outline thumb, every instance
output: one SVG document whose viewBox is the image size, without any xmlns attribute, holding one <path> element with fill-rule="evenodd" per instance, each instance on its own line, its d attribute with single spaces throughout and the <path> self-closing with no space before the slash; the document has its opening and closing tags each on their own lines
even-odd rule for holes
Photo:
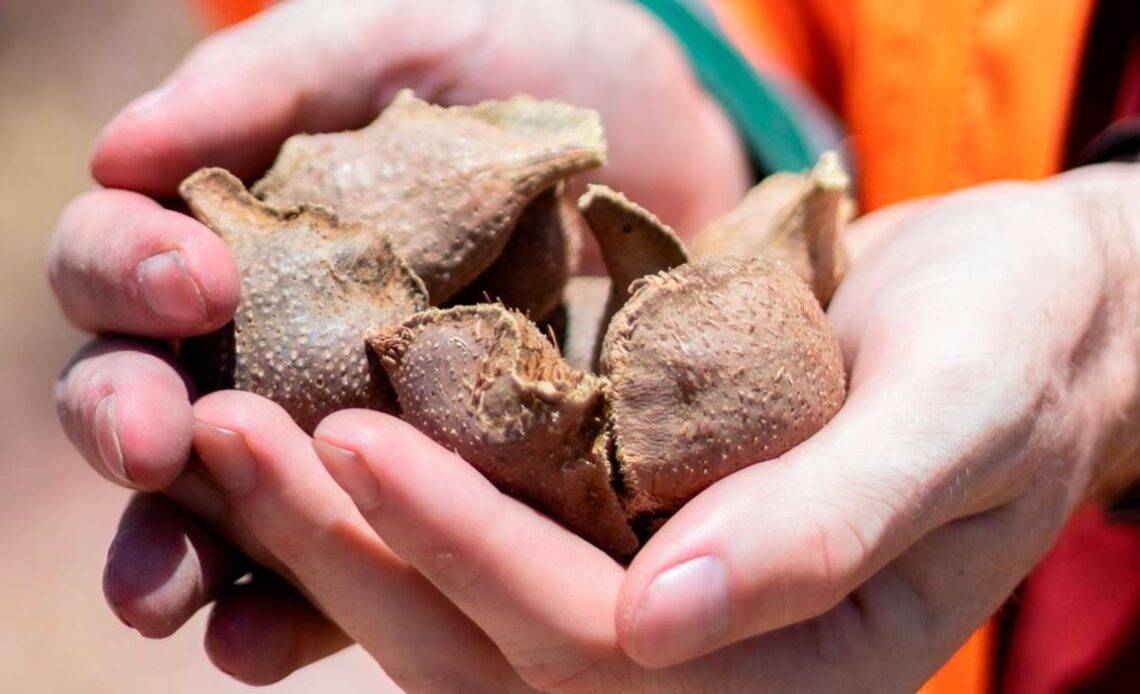
<svg viewBox="0 0 1140 694">
<path fill-rule="evenodd" d="M 1010 484 L 986 477 L 1012 474 L 1002 466 L 985 465 L 984 459 L 1025 441 L 1025 427 L 1005 427 L 997 435 L 955 398 L 946 397 L 946 387 L 953 379 L 900 369 L 894 364 L 891 376 L 857 379 L 842 410 L 823 430 L 779 459 L 760 463 L 723 479 L 690 502 L 660 530 L 635 559 L 626 576 L 618 600 L 617 627 L 621 646 L 634 660 L 648 667 L 663 667 L 690 659 L 738 641 L 812 618 L 826 612 L 933 528 L 1005 502 Z M 968 470 L 984 482 L 966 494 L 956 487 Z"/>
<path fill-rule="evenodd" d="M 205 40 L 184 61 L 164 85 L 134 101 L 107 126 L 96 145 L 91 168 L 97 181 L 105 187 L 122 188 L 159 197 L 172 196 L 183 177 L 206 165 L 222 166 L 247 179 L 267 169 L 282 141 L 296 132 L 322 132 L 362 126 L 372 118 L 400 87 L 430 80 L 445 69 L 446 57 L 463 53 L 460 48 L 482 24 L 476 3 L 442 4 L 436 0 L 416 2 L 392 0 L 378 3 L 318 2 L 284 2 L 259 16 Z"/>
</svg>

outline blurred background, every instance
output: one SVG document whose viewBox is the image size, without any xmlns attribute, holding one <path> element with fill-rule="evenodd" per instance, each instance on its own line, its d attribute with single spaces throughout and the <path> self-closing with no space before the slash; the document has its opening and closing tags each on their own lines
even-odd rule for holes
<svg viewBox="0 0 1140 694">
<path fill-rule="evenodd" d="M 0 692 L 254 692 L 213 669 L 201 648 L 205 614 L 172 639 L 149 642 L 119 622 L 105 605 L 101 592 L 102 561 L 127 494 L 100 479 L 74 452 L 57 425 L 51 398 L 52 381 L 85 337 L 67 327 L 55 308 L 45 277 L 45 256 L 50 233 L 60 211 L 72 197 L 93 185 L 87 170 L 87 155 L 102 125 L 127 101 L 157 84 L 207 29 L 202 16 L 185 0 L 0 0 L 0 327 L 0 535 Z M 355 649 L 310 668 L 269 689 L 274 692 L 375 691 L 383 677 L 373 663 Z"/>
</svg>

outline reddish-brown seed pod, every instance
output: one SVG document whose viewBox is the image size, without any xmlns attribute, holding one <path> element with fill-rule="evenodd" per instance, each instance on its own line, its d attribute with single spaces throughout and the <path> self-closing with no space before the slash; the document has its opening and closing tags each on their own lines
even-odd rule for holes
<svg viewBox="0 0 1140 694">
<path fill-rule="evenodd" d="M 325 208 L 305 206 L 280 211 L 250 196 L 240 181 L 222 169 L 203 169 L 185 180 L 179 190 L 196 217 L 223 239 L 234 255 L 241 279 L 241 297 L 233 322 L 217 332 L 183 341 L 181 355 L 188 370 L 203 392 L 233 388 L 259 393 L 283 406 L 304 430 L 312 431 L 322 418 L 339 409 L 358 407 L 391 410 L 394 404 L 384 373 L 369 361 L 364 331 L 399 322 L 428 306 L 424 286 L 396 255 L 386 237 L 370 224 L 343 222 Z"/>
<path fill-rule="evenodd" d="M 577 268 L 585 223 L 566 185 L 561 184 L 541 194 L 526 207 L 505 248 L 493 264 L 469 286 L 449 302 L 454 305 L 469 305 L 488 301 L 500 303 L 537 321 L 545 320 L 562 302 L 564 288 Z"/>
<path fill-rule="evenodd" d="M 599 117 L 594 111 L 521 97 L 503 101 L 445 108 L 425 103 L 404 90 L 370 126 L 354 132 L 294 136 L 285 143 L 271 171 L 252 188 L 256 195 L 274 205 L 313 203 L 328 206 L 345 219 L 377 222 L 390 234 L 394 248 L 424 282 L 434 306 L 445 302 L 489 268 L 503 250 L 524 208 L 538 195 L 569 176 L 605 163 L 605 144 Z"/>
<path fill-rule="evenodd" d="M 604 343 L 600 372 L 611 381 L 609 420 L 628 512 L 639 521 L 670 514 L 710 484 L 743 467 L 781 455 L 819 430 L 838 410 L 845 397 L 845 377 L 840 347 L 817 300 L 806 286 L 783 262 L 764 259 L 706 258 L 645 279 L 635 285 L 633 296 L 611 321 Z"/>
<path fill-rule="evenodd" d="M 711 222 L 692 239 L 690 247 L 695 257 L 726 256 L 745 258 L 759 256 L 785 261 L 813 291 L 822 305 L 826 307 L 847 269 L 848 255 L 841 234 L 855 205 L 848 196 L 849 178 L 835 152 L 825 152 L 812 172 L 806 174 L 776 173 L 766 178 L 749 192 L 736 208 Z"/>
<path fill-rule="evenodd" d="M 525 317 L 496 304 L 424 311 L 402 325 L 381 331 L 369 341 L 391 379 L 404 419 L 442 445 L 453 450 L 504 491 L 531 504 L 617 558 L 632 556 L 638 545 L 613 487 L 604 426 L 604 381 L 568 367 L 555 348 Z"/>
</svg>

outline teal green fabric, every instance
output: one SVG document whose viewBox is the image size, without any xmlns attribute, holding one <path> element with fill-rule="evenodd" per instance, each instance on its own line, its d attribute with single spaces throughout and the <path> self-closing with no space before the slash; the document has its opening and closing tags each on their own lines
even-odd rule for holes
<svg viewBox="0 0 1140 694">
<path fill-rule="evenodd" d="M 674 34 L 687 53 L 699 79 L 712 96 L 718 100 L 737 128 L 762 172 L 797 171 L 811 168 L 815 164 L 807 136 L 797 124 L 790 110 L 717 29 L 698 16 L 680 0 L 637 0 L 647 9 L 657 16 Z"/>
</svg>

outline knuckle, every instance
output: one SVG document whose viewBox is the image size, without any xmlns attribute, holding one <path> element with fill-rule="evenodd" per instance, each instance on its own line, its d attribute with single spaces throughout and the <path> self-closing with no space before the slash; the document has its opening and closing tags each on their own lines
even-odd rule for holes
<svg viewBox="0 0 1140 694">
<path fill-rule="evenodd" d="M 810 522 L 807 527 L 807 544 L 811 551 L 808 572 L 809 583 L 814 589 L 819 609 L 827 609 L 834 605 L 856 586 L 866 572 L 873 554 L 872 545 L 865 530 L 849 518 L 849 512 L 832 504 L 818 504 L 810 515 Z"/>
<path fill-rule="evenodd" d="M 466 596 L 476 592 L 480 583 L 482 571 L 465 554 L 452 546 L 429 548 L 421 551 L 420 556 L 421 569 L 439 589 L 454 599 L 461 600 Z"/>
<path fill-rule="evenodd" d="M 394 660 L 382 661 L 383 669 L 401 689 L 411 694 L 448 694 L 454 692 L 491 692 L 534 691 L 529 687 L 524 686 L 517 677 L 511 677 L 506 681 L 488 682 L 496 679 L 487 671 L 452 662 L 442 662 L 415 660 L 408 659 L 400 661 Z"/>
<path fill-rule="evenodd" d="M 435 541 L 428 545 L 415 548 L 419 568 L 439 588 L 457 602 L 477 601 L 486 588 L 487 582 L 495 579 L 482 558 L 485 547 L 512 546 L 511 527 L 499 509 L 484 515 L 479 525 L 461 534 L 452 532 L 433 533 Z"/>
<path fill-rule="evenodd" d="M 623 690 L 619 673 L 607 667 L 603 660 L 570 653 L 565 645 L 555 645 L 547 648 L 533 648 L 510 659 L 517 672 L 526 684 L 540 691 L 580 694 Z"/>
</svg>

